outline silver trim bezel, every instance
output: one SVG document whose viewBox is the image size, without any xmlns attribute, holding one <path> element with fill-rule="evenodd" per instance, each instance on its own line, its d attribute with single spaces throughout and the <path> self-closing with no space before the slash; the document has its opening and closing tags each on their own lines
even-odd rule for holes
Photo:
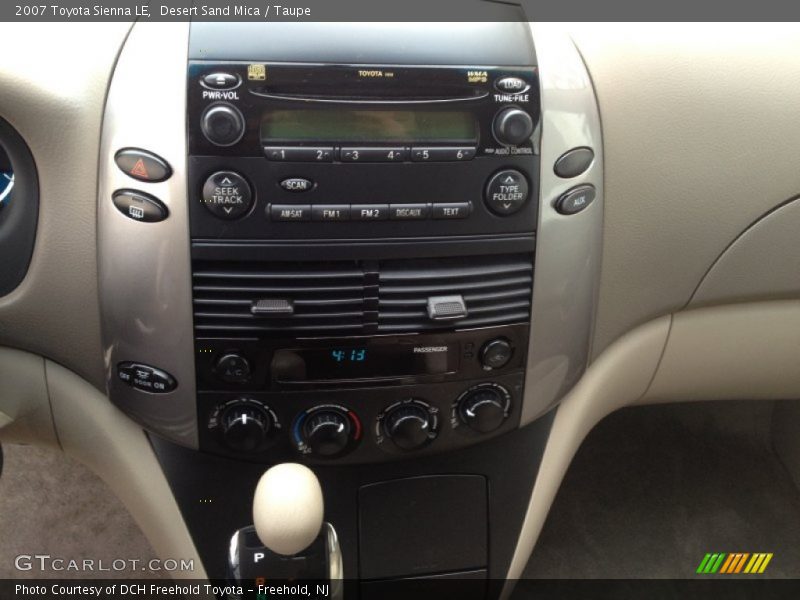
<svg viewBox="0 0 800 600">
<path fill-rule="evenodd" d="M 540 185 L 539 221 L 537 233 L 531 323 L 524 397 L 520 426 L 526 425 L 552 408 L 578 381 L 588 366 L 600 274 L 603 216 L 603 151 L 600 116 L 590 76 L 572 40 L 554 24 L 531 24 L 531 32 L 536 50 L 541 96 Z M 561 178 L 554 173 L 555 161 L 566 152 L 577 147 L 591 147 L 596 155 L 587 170 L 574 178 Z M 571 215 L 559 214 L 555 205 L 561 196 L 575 187 L 592 185 L 596 191 L 595 200 L 582 211 Z"/>
<path fill-rule="evenodd" d="M 186 76 L 188 60 L 189 23 L 139 23 L 133 27 L 120 55 L 108 93 L 101 138 L 97 214 L 99 293 L 105 372 L 108 396 L 114 403 L 149 430 L 154 431 L 172 441 L 191 448 L 198 448 L 191 282 L 190 244 L 186 166 Z M 158 155 L 169 163 L 174 173 L 166 181 L 155 183 L 137 181 L 120 170 L 113 159 L 117 150 L 126 147 L 142 148 Z M 167 206 L 170 216 L 161 222 L 143 223 L 130 219 L 118 211 L 111 200 L 115 189 L 134 188 L 155 196 Z M 116 378 L 116 364 L 128 360 L 164 369 L 179 382 L 173 392 L 157 394 L 136 390 Z"/>
</svg>

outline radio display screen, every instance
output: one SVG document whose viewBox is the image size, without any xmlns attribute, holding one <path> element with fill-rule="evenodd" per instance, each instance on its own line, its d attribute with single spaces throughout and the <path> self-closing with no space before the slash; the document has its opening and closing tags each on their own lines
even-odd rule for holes
<svg viewBox="0 0 800 600">
<path fill-rule="evenodd" d="M 461 144 L 476 144 L 478 135 L 478 125 L 473 114 L 466 111 L 400 110 L 331 108 L 327 109 L 276 109 L 266 111 L 261 120 L 261 140 L 272 142 L 431 142 Z"/>
<path fill-rule="evenodd" d="M 280 349 L 274 352 L 271 368 L 273 380 L 288 383 L 312 381 L 364 379 L 420 375 L 444 374 L 455 370 L 458 357 L 457 344 L 418 346 L 407 344 L 367 344 L 359 346 L 337 346 L 294 349 Z"/>
</svg>

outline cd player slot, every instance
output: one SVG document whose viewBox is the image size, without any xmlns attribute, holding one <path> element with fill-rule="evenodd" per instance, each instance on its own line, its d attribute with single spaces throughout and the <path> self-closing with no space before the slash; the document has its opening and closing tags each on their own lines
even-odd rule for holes
<svg viewBox="0 0 800 600">
<path fill-rule="evenodd" d="M 353 103 L 376 104 L 430 104 L 468 102 L 484 99 L 490 95 L 488 91 L 474 89 L 462 90 L 452 93 L 437 89 L 435 94 L 426 94 L 421 90 L 404 90 L 400 93 L 395 94 L 385 90 L 360 90 L 356 93 L 350 92 L 345 94 L 332 90 L 328 93 L 320 92 L 310 93 L 306 90 L 252 88 L 248 91 L 253 95 L 258 97 L 272 100 L 305 103 Z"/>
</svg>

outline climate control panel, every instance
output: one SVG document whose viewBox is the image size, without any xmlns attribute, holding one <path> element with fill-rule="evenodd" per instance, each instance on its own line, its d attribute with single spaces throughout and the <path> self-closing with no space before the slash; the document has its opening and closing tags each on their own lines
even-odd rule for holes
<svg viewBox="0 0 800 600">
<path fill-rule="evenodd" d="M 377 462 L 443 452 L 477 443 L 516 428 L 518 424 L 524 377 L 521 371 L 474 381 L 455 381 L 423 385 L 411 385 L 304 391 L 262 392 L 242 394 L 207 392 L 199 393 L 199 415 L 205 424 L 200 431 L 201 450 L 247 460 L 270 462 L 288 460 L 315 463 L 333 462 L 346 464 Z"/>
</svg>

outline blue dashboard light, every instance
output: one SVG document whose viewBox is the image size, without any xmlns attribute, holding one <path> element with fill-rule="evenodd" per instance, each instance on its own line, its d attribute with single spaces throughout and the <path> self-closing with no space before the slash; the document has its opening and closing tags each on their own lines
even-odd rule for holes
<svg viewBox="0 0 800 600">
<path fill-rule="evenodd" d="M 365 348 L 351 348 L 349 349 L 331 349 L 331 356 L 336 363 L 357 363 L 366 361 L 367 349 Z"/>
<path fill-rule="evenodd" d="M 0 206 L 2 206 L 6 200 L 10 197 L 11 192 L 14 186 L 14 174 L 10 172 L 0 172 Z"/>
</svg>

